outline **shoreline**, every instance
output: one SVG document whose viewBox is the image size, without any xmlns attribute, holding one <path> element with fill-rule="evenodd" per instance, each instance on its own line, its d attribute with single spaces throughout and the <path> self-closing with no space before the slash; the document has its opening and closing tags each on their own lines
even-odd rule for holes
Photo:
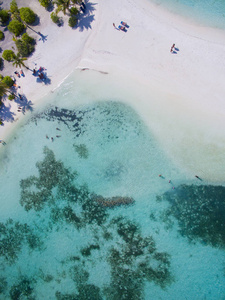
<svg viewBox="0 0 225 300">
<path fill-rule="evenodd" d="M 225 144 L 225 139 L 222 132 L 225 125 L 225 105 L 223 99 L 225 88 L 223 80 L 225 73 L 222 62 L 225 61 L 225 38 L 224 31 L 200 26 L 186 22 L 182 17 L 172 14 L 152 3 L 142 0 L 137 4 L 134 0 L 124 1 L 122 8 L 120 2 L 116 0 L 110 3 L 99 0 L 95 2 L 94 19 L 90 28 L 81 32 L 77 29 L 73 30 L 65 23 L 62 29 L 50 21 L 50 14 L 36 2 L 37 11 L 34 7 L 34 2 L 30 7 L 40 16 L 40 31 L 47 35 L 46 42 L 38 41 L 35 52 L 27 61 L 29 67 L 35 62 L 46 68 L 48 74 L 51 78 L 51 84 L 47 86 L 33 82 L 34 77 L 25 70 L 25 77 L 18 80 L 24 93 L 33 104 L 38 106 L 44 98 L 57 90 L 67 77 L 77 69 L 88 69 L 113 74 L 113 79 L 132 80 L 127 86 L 136 89 L 141 95 L 136 95 L 138 99 L 132 103 L 147 125 L 154 133 L 171 157 L 178 157 L 181 164 L 186 165 L 190 170 L 197 167 L 204 170 L 209 169 L 216 165 L 216 173 L 210 170 L 206 177 L 218 181 L 225 180 L 222 170 L 223 161 L 222 155 Z M 6 141 L 18 122 L 8 123 L 0 127 L 0 138 Z M 112 24 L 119 25 L 120 21 L 125 21 L 129 26 L 126 32 L 115 30 Z M 179 49 L 176 54 L 170 54 L 170 47 L 174 42 Z M 15 118 L 24 118 L 17 113 Z M 12 111 L 17 111 L 13 104 Z M 21 0 L 17 4 L 21 3 L 25 1 Z M 201 157 L 204 152 L 205 158 Z M 219 156 L 222 161 L 218 161 Z"/>
</svg>

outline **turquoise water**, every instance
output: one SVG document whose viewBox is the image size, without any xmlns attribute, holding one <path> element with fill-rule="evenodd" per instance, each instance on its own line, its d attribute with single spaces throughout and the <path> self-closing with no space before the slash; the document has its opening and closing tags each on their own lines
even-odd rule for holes
<svg viewBox="0 0 225 300">
<path fill-rule="evenodd" d="M 225 0 L 150 0 L 153 2 L 166 8 L 173 13 L 178 14 L 198 23 L 204 26 L 208 26 L 217 28 L 221 29 L 225 29 Z"/>
<path fill-rule="evenodd" d="M 0 299 L 154 299 L 225 299 L 225 259 L 224 252 L 225 186 L 214 186 L 192 178 L 171 161 L 137 113 L 127 104 L 111 97 L 92 101 L 93 93 L 85 81 L 86 96 L 78 92 L 76 87 L 78 83 L 70 77 L 40 110 L 32 114 L 14 134 L 1 155 L 1 176 L 0 191 L 1 195 L 0 226 Z"/>
</svg>

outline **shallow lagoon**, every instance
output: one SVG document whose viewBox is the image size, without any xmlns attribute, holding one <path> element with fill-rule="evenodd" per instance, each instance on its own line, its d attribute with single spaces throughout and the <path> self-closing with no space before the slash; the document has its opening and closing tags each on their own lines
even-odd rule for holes
<svg viewBox="0 0 225 300">
<path fill-rule="evenodd" d="M 148 0 L 155 3 L 158 5 L 161 5 L 171 12 L 179 15 L 195 22 L 201 25 L 201 26 L 212 27 L 224 30 L 225 28 L 225 19 L 224 15 L 225 3 L 223 0 Z"/>
<path fill-rule="evenodd" d="M 76 88 L 77 83 L 72 75 L 49 98 L 44 100 L 37 111 L 23 121 L 13 135 L 1 155 L 1 182 L 0 186 L 1 198 L 1 280 L 0 293 L 1 299 L 117 299 L 223 299 L 225 292 L 224 236 L 225 188 L 208 184 L 194 179 L 171 160 L 135 110 L 124 101 L 126 94 L 121 91 L 121 102 L 118 96 L 107 97 L 102 85 L 102 98 L 85 81 L 85 88 Z"/>
</svg>

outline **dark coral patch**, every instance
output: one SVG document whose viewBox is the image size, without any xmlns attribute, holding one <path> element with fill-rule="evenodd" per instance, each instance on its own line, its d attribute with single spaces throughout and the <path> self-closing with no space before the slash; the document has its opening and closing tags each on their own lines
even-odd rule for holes
<svg viewBox="0 0 225 300">
<path fill-rule="evenodd" d="M 163 200 L 169 201 L 170 206 L 166 213 L 167 217 L 174 216 L 178 221 L 180 232 L 183 236 L 187 236 L 191 240 L 199 240 L 204 243 L 216 247 L 225 247 L 225 187 L 221 186 L 203 185 L 199 186 L 191 185 L 182 185 L 172 192 L 165 193 L 162 197 Z"/>
</svg>

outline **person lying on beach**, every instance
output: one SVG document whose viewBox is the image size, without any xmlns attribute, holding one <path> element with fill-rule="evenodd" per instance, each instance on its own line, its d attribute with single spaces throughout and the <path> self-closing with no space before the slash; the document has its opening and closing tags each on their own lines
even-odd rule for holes
<svg viewBox="0 0 225 300">
<path fill-rule="evenodd" d="M 121 24 L 126 27 L 129 28 L 129 26 L 126 22 L 122 21 L 121 20 Z"/>
<path fill-rule="evenodd" d="M 120 29 L 118 30 L 126 31 L 126 28 L 125 27 L 120 25 L 118 28 Z"/>
<path fill-rule="evenodd" d="M 13 73 L 16 74 L 20 79 L 20 76 L 18 72 L 16 71 Z"/>
</svg>

